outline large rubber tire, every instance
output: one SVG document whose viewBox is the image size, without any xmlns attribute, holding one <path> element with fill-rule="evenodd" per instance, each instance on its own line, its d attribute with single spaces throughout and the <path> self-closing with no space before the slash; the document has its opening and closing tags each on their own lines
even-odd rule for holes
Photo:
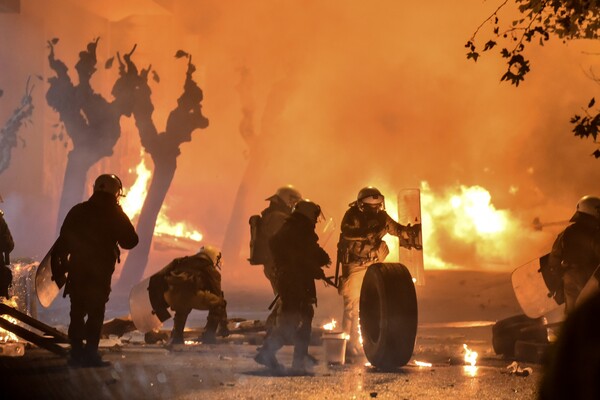
<svg viewBox="0 0 600 400">
<path fill-rule="evenodd" d="M 383 370 L 389 370 L 406 365 L 412 356 L 416 336 L 418 317 L 417 303 L 415 287 L 410 273 L 406 267 L 399 263 L 378 263 L 370 266 L 365 275 L 361 290 L 359 315 L 364 352 L 369 362 L 374 366 Z"/>
<path fill-rule="evenodd" d="M 496 354 L 512 358 L 515 354 L 515 345 L 517 341 L 525 341 L 539 343 L 547 343 L 547 334 L 545 326 L 543 324 L 543 318 L 532 319 L 523 314 L 519 314 L 496 322 L 492 328 L 492 345 Z"/>
</svg>

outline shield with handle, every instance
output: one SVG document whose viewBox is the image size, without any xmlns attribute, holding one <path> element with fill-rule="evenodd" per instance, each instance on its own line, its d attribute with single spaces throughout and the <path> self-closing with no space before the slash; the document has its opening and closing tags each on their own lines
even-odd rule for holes
<svg viewBox="0 0 600 400">
<path fill-rule="evenodd" d="M 527 263 L 517 268 L 512 272 L 511 281 L 516 298 L 524 313 L 531 318 L 538 318 L 553 311 L 562 306 L 551 296 L 551 291 L 547 285 L 547 279 L 544 278 L 542 271 L 544 271 L 549 259 L 549 253 Z"/>
<path fill-rule="evenodd" d="M 410 223 L 412 227 L 417 224 L 421 225 L 421 229 L 416 232 L 412 240 L 417 247 L 406 248 L 404 247 L 399 247 L 399 258 L 402 264 L 406 266 L 414 280 L 416 285 L 425 285 L 424 262 L 423 251 L 422 230 L 421 209 L 420 190 L 416 188 L 409 188 L 403 189 L 398 193 L 398 222 L 404 225 Z"/>
<path fill-rule="evenodd" d="M 160 328 L 164 322 L 172 316 L 167 309 L 168 305 L 164 299 L 164 290 L 161 290 L 160 285 L 156 285 L 156 274 L 143 280 L 132 288 L 129 298 L 130 312 L 132 320 L 137 330 L 144 333 Z"/>
<path fill-rule="evenodd" d="M 46 308 L 50 306 L 58 295 L 62 287 L 57 285 L 56 281 L 52 280 L 52 273 L 51 256 L 54 245 L 53 245 L 45 256 L 40 262 L 37 268 L 35 278 L 35 289 L 37 297 L 41 305 Z"/>
</svg>

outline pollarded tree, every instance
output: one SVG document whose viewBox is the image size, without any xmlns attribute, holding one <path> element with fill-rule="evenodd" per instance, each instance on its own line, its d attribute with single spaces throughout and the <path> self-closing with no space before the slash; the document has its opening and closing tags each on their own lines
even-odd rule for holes
<svg viewBox="0 0 600 400">
<path fill-rule="evenodd" d="M 99 37 L 90 42 L 85 49 L 79 53 L 79 59 L 75 66 L 79 82 L 75 85 L 69 76 L 66 64 L 55 56 L 55 46 L 59 41 L 55 38 L 47 43 L 50 51 L 48 59 L 50 67 L 56 75 L 48 79 L 49 87 L 46 96 L 48 104 L 57 112 L 66 132 L 72 142 L 72 148 L 69 153 L 64 179 L 57 224 L 59 228 L 69 208 L 83 200 L 88 170 L 101 159 L 113 155 L 113 149 L 121 134 L 120 119 L 123 115 L 128 116 L 132 115 L 133 97 L 138 80 L 137 75 L 124 68 L 120 68 L 120 76 L 115 82 L 112 89 L 113 100 L 109 101 L 91 87 L 90 81 L 96 70 L 97 59 L 96 53 Z"/>
<path fill-rule="evenodd" d="M 157 218 L 175 173 L 181 144 L 192 140 L 192 134 L 195 130 L 207 128 L 209 121 L 202 113 L 201 103 L 203 99 L 203 92 L 194 80 L 193 75 L 196 69 L 189 54 L 180 50 L 176 53 L 175 58 L 186 58 L 188 62 L 183 92 L 177 101 L 177 107 L 171 111 L 167 120 L 165 131 L 159 133 L 154 123 L 152 116 L 154 109 L 151 99 L 151 89 L 148 83 L 148 75 L 150 67 L 139 72 L 131 59 L 131 53 L 123 57 L 128 71 L 135 71 L 138 80 L 136 96 L 133 114 L 143 148 L 151 157 L 154 164 L 154 168 L 149 188 L 139 218 L 136 229 L 140 239 L 138 246 L 130 251 L 126 260 L 119 280 L 114 291 L 121 293 L 129 293 L 130 288 L 141 280 L 147 263 Z"/>
<path fill-rule="evenodd" d="M 477 61 L 482 52 L 490 51 L 497 46 L 501 48 L 500 55 L 507 61 L 507 69 L 500 79 L 517 86 L 522 82 L 530 71 L 530 62 L 526 55 L 527 46 L 532 43 L 542 45 L 552 37 L 556 37 L 564 41 L 579 39 L 598 39 L 600 32 L 600 1 L 594 0 L 513 0 L 518 7 L 519 18 L 515 19 L 510 19 L 508 23 L 501 20 L 500 12 L 508 6 L 510 0 L 505 0 L 497 6 L 494 12 L 481 23 L 465 46 L 468 50 L 467 58 Z M 574 115 L 571 120 L 575 136 L 582 138 L 591 137 L 596 142 L 600 126 L 600 111 L 595 107 L 595 99 L 590 99 L 582 115 Z M 493 32 L 492 37 L 482 40 L 477 40 L 482 28 L 489 24 Z M 596 158 L 600 158 L 600 149 L 596 149 L 593 154 Z M 593 80 L 600 83 L 598 79 Z"/>
</svg>

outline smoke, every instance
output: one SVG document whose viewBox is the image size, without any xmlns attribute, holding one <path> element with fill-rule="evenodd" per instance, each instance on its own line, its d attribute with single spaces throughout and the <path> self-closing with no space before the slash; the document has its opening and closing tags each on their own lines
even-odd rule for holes
<svg viewBox="0 0 600 400">
<path fill-rule="evenodd" d="M 0 48 L 0 88 L 5 91 L 0 101 L 0 123 L 5 122 L 29 73 L 48 77 L 46 39 L 60 37 L 56 52 L 71 67 L 88 40 L 100 36 L 98 55 L 100 66 L 117 51 L 128 51 L 137 43 L 134 59 L 140 67 L 152 64 L 162 79 L 152 87 L 156 124 L 161 130 L 182 89 L 184 66 L 173 57 L 179 48 L 191 53 L 198 68 L 195 76 L 204 91 L 203 112 L 211 121 L 208 129 L 194 132 L 192 142 L 183 145 L 176 175 L 166 200 L 172 221 L 186 221 L 200 230 L 206 242 L 222 245 L 241 180 L 248 163 L 249 145 L 240 132 L 240 124 L 251 114 L 253 134 L 262 138 L 258 173 L 247 186 L 241 233 L 244 237 L 238 259 L 226 260 L 225 277 L 240 280 L 237 285 L 267 285 L 261 274 L 246 265 L 247 217 L 267 206 L 264 200 L 282 185 L 292 183 L 307 197 L 317 202 L 338 222 L 361 186 L 378 185 L 390 202 L 400 188 L 428 186 L 423 209 L 434 216 L 423 229 L 433 232 L 425 246 L 438 251 L 429 258 L 434 266 L 508 270 L 548 250 L 557 230 L 537 232 L 530 227 L 534 216 L 546 221 L 567 220 L 580 196 L 597 192 L 600 164 L 591 157 L 592 143 L 573 139 L 568 121 L 593 95 L 594 87 L 582 71 L 596 61 L 580 51 L 593 49 L 593 42 L 553 43 L 532 53 L 532 73 L 518 89 L 498 82 L 504 68 L 503 60 L 488 54 L 476 63 L 466 60 L 464 45 L 489 10 L 471 2 L 362 2 L 194 1 L 190 0 L 152 1 L 139 13 L 114 1 L 90 1 L 23 1 L 21 14 L 0 14 L 0 37 L 6 38 Z M 24 210 L 37 209 L 39 214 L 56 212 L 67 150 L 49 139 L 57 118 L 45 103 L 45 86 L 41 84 L 35 90 L 34 126 L 27 128 L 28 146 L 16 150 L 14 165 L 0 177 L 0 194 L 19 193 L 29 199 L 11 223 L 29 227 L 37 223 Z M 435 214 L 437 207 L 447 207 L 451 195 L 477 186 L 490 194 L 489 205 L 506 217 L 506 247 L 480 241 L 475 232 L 460 239 L 453 234 L 454 216 Z M 132 119 L 122 118 L 123 134 L 112 157 L 103 161 L 93 172 L 111 171 L 121 175 L 126 186 L 135 183 L 135 167 L 139 162 L 139 141 Z M 52 240 L 52 218 L 47 218 L 43 229 L 16 235 L 18 253 L 41 252 Z M 117 72 L 99 69 L 91 84 L 107 98 Z M 156 271 L 179 253 L 153 251 L 146 274 Z M 250 74 L 252 85 L 239 95 L 240 69 Z M 326 247 L 333 257 L 335 242 Z M 21 244 L 34 239 L 34 246 Z"/>
</svg>

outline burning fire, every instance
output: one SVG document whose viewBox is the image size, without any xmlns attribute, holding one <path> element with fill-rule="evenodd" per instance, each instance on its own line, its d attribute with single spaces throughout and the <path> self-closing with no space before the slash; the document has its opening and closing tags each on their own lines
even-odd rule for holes
<svg viewBox="0 0 600 400">
<path fill-rule="evenodd" d="M 493 204 L 490 193 L 484 188 L 480 186 L 466 186 L 462 185 L 449 189 L 442 195 L 435 194 L 426 182 L 421 182 L 422 219 L 423 225 L 424 261 L 428 268 L 448 269 L 464 267 L 448 260 L 448 256 L 456 252 L 455 248 L 461 248 L 460 262 L 476 261 L 478 265 L 493 264 L 510 264 L 506 258 L 509 254 L 515 257 L 515 249 L 521 247 L 520 242 L 524 233 L 520 226 L 519 221 L 506 210 L 497 210 Z M 471 260 L 464 257 L 470 256 Z"/>
<path fill-rule="evenodd" d="M 137 176 L 136 181 L 129 189 L 126 196 L 122 199 L 121 204 L 124 211 L 132 221 L 138 217 L 147 194 L 149 183 L 152 173 L 146 166 L 144 156 L 136 167 L 135 172 Z M 158 216 L 154 232 L 155 236 L 169 236 L 177 238 L 182 238 L 198 242 L 202 241 L 203 235 L 198 231 L 189 227 L 186 222 L 180 222 L 174 223 L 167 217 L 166 213 L 168 209 L 168 205 L 164 204 L 163 205 Z"/>
<path fill-rule="evenodd" d="M 432 363 L 424 362 L 416 360 L 414 360 L 414 364 L 417 366 L 422 367 L 432 367 Z"/>
<path fill-rule="evenodd" d="M 519 222 L 508 210 L 499 210 L 493 205 L 491 195 L 486 189 L 480 186 L 471 186 L 459 185 L 449 188 L 442 194 L 434 193 L 427 181 L 422 181 L 420 189 L 421 194 L 422 232 L 424 247 L 424 262 L 428 269 L 457 269 L 465 265 L 453 263 L 447 255 L 456 253 L 455 247 L 461 248 L 462 253 L 466 248 L 473 258 L 478 260 L 480 265 L 486 262 L 508 264 L 507 255 L 515 253 L 515 248 L 520 248 L 519 244 L 524 234 Z M 380 186 L 386 196 L 386 211 L 393 219 L 398 220 L 398 205 L 392 200 L 398 188 L 386 188 L 384 183 Z M 387 234 L 384 238 L 390 251 L 387 262 L 399 261 L 398 239 Z M 404 224 L 411 221 L 397 221 Z"/>
<path fill-rule="evenodd" d="M 463 347 L 465 351 L 464 360 L 465 364 L 464 368 L 465 372 L 471 376 L 475 376 L 477 371 L 476 363 L 477 361 L 478 353 L 468 348 L 467 344 L 463 344 Z"/>
<path fill-rule="evenodd" d="M 336 328 L 337 323 L 335 319 L 332 319 L 331 322 L 325 324 L 321 327 L 325 330 L 332 331 Z"/>
<path fill-rule="evenodd" d="M 19 341 L 18 337 L 13 333 L 6 330 L 0 327 L 0 343 L 15 342 Z M 10 300 L 5 300 L 7 299 L 2 298 L 1 302 L 11 307 L 15 308 L 17 307 L 16 298 L 15 296 L 12 296 Z M 13 324 L 17 324 L 18 320 L 8 315 L 2 315 L 0 318 L 3 318 Z"/>
<path fill-rule="evenodd" d="M 477 361 L 478 353 L 469 349 L 467 345 L 463 343 L 463 347 L 465 351 L 464 359 L 465 363 L 470 365 L 471 366 L 475 366 Z"/>
</svg>

